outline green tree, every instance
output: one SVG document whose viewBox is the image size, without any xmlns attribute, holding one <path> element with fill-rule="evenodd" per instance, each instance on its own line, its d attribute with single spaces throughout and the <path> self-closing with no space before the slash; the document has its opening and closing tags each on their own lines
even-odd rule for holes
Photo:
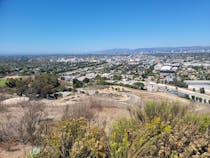
<svg viewBox="0 0 210 158">
<path fill-rule="evenodd" d="M 141 82 L 135 82 L 133 85 L 137 87 L 138 89 L 142 89 L 143 91 L 144 87 L 144 84 Z"/>
<path fill-rule="evenodd" d="M 9 78 L 6 83 L 7 86 L 11 88 L 17 87 L 16 86 L 16 79 L 10 78 Z"/>
<path fill-rule="evenodd" d="M 77 79 L 73 79 L 73 87 L 74 89 L 83 87 L 83 82 L 82 82 Z"/>
<path fill-rule="evenodd" d="M 30 79 L 18 79 L 20 80 L 16 80 L 16 82 L 17 94 L 21 96 L 24 94 L 26 94 L 27 89 L 28 91 L 29 86 L 28 86 L 30 82 Z"/>
<path fill-rule="evenodd" d="M 48 95 L 56 92 L 58 87 L 60 86 L 60 83 L 58 81 L 58 76 L 53 74 L 43 74 L 35 76 L 35 78 L 33 81 L 32 80 L 31 87 L 35 93 L 36 94 L 40 96 L 38 97 L 47 97 Z"/>
<path fill-rule="evenodd" d="M 205 93 L 205 89 L 203 88 L 204 87 L 200 88 L 200 93 L 204 94 Z"/>
<path fill-rule="evenodd" d="M 90 79 L 89 78 L 85 78 L 83 81 L 83 83 L 89 83 L 90 81 Z"/>
<path fill-rule="evenodd" d="M 117 74 L 113 75 L 113 80 L 121 80 L 122 78 L 122 76 L 120 75 L 115 75 Z"/>
</svg>

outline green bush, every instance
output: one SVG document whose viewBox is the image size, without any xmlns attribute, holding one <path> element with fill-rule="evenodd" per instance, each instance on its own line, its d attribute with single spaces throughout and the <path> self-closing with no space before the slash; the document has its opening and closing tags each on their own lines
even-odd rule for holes
<svg viewBox="0 0 210 158">
<path fill-rule="evenodd" d="M 56 158 L 64 158 L 71 157 L 76 158 L 99 157 L 103 158 L 108 157 L 108 146 L 106 145 L 105 136 L 103 130 L 102 130 L 95 126 L 88 126 L 88 122 L 87 120 L 83 118 L 78 118 L 80 119 L 73 119 L 65 120 L 60 122 L 52 128 L 51 132 L 46 137 L 44 144 L 45 148 L 43 148 L 41 152 L 37 155 L 36 154 L 36 158 L 47 158 L 51 157 Z"/>
<path fill-rule="evenodd" d="M 188 112 L 186 108 L 175 103 L 159 102 L 148 101 L 145 105 L 134 106 L 129 108 L 131 119 L 126 118 L 115 121 L 106 136 L 103 129 L 101 129 L 94 125 L 89 125 L 87 120 L 83 118 L 72 119 L 61 121 L 51 129 L 49 134 L 45 137 L 43 145 L 44 147 L 41 152 L 37 156 L 37 158 L 50 158 L 48 157 L 57 158 L 88 158 L 86 157 L 95 158 L 130 158 L 153 157 L 161 158 L 166 157 L 174 158 L 177 157 L 191 157 L 195 156 L 200 157 L 207 157 L 210 153 L 209 133 L 210 123 L 210 115 L 199 115 Z"/>
<path fill-rule="evenodd" d="M 74 89 L 83 87 L 83 82 L 82 82 L 77 79 L 73 79 L 73 87 Z"/>
</svg>

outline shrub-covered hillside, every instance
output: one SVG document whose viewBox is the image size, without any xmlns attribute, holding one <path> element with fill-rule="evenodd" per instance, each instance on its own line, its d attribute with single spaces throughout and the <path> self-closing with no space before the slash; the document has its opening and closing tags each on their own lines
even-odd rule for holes
<svg viewBox="0 0 210 158">
<path fill-rule="evenodd" d="M 189 112 L 185 107 L 174 104 L 163 102 L 147 102 L 146 105 L 137 106 L 128 108 L 131 115 L 131 119 L 120 119 L 113 124 L 108 133 L 105 133 L 104 130 L 85 118 L 72 117 L 66 118 L 53 126 L 48 132 L 44 134 L 41 143 L 40 141 L 41 153 L 34 155 L 30 155 L 36 158 L 116 158 L 131 158 L 154 157 L 173 158 L 184 157 L 182 158 L 191 157 L 201 157 L 205 158 L 210 157 L 210 115 L 200 115 Z"/>
</svg>

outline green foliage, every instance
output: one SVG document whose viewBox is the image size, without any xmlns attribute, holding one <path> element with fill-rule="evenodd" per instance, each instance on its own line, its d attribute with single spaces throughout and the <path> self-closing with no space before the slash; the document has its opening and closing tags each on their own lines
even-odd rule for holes
<svg viewBox="0 0 210 158">
<path fill-rule="evenodd" d="M 209 143 L 208 141 L 209 137 L 210 117 L 207 115 L 201 115 L 189 114 L 186 108 L 174 103 L 158 102 L 151 102 L 151 101 L 140 107 L 138 107 L 129 109 L 133 118 L 139 123 L 137 135 L 132 141 L 132 145 L 130 147 L 131 153 L 129 157 L 145 157 L 149 156 L 154 157 L 190 157 L 193 155 L 201 154 L 205 155 L 209 152 L 207 148 Z M 137 141 L 139 137 L 140 138 L 140 142 Z M 204 150 L 199 150 L 202 148 Z"/>
<path fill-rule="evenodd" d="M 16 79 L 11 78 L 7 80 L 6 85 L 11 88 L 17 87 L 16 86 Z"/>
<path fill-rule="evenodd" d="M 95 78 L 95 84 L 98 85 L 111 85 L 111 83 L 107 82 L 106 83 L 106 78 L 104 77 L 99 76 L 101 75 L 97 75 Z"/>
<path fill-rule="evenodd" d="M 205 70 L 204 66 L 193 66 L 191 67 L 197 71 Z"/>
<path fill-rule="evenodd" d="M 0 87 L 3 86 L 7 85 L 6 84 L 6 80 L 4 79 L 0 79 Z"/>
<path fill-rule="evenodd" d="M 122 119 L 113 124 L 112 130 L 110 136 L 110 142 L 109 140 L 110 145 L 110 149 L 111 157 L 117 158 L 126 157 L 127 157 L 129 151 L 129 147 L 130 147 L 133 134 L 137 131 L 137 122 L 134 120 L 133 119 L 129 120 L 125 119 Z"/>
<path fill-rule="evenodd" d="M 152 72 L 154 69 L 154 65 L 150 66 L 148 69 L 147 68 L 143 74 L 142 72 L 142 78 L 146 78 L 150 75 L 153 75 L 153 72 Z"/>
<path fill-rule="evenodd" d="M 95 126 L 93 126 L 87 129 L 85 134 L 81 139 L 77 139 L 74 144 L 71 151 L 70 152 L 70 157 L 81 158 L 91 157 L 94 158 L 104 158 L 108 157 L 108 147 L 106 144 L 106 140 L 104 136 L 104 131 Z"/>
<path fill-rule="evenodd" d="M 82 81 L 85 83 L 89 83 L 90 82 L 89 78 L 86 78 Z"/>
<path fill-rule="evenodd" d="M 58 90 L 62 88 L 58 80 L 58 76 L 53 74 L 41 74 L 34 77 L 36 78 L 33 79 L 29 78 L 25 79 L 19 78 L 21 79 L 8 79 L 8 81 L 6 83 L 7 86 L 11 88 L 15 88 L 18 95 L 20 95 L 24 94 L 28 96 L 34 96 L 38 95 L 38 97 L 46 98 L 49 95 L 54 93 Z"/>
<path fill-rule="evenodd" d="M 12 79 L 8 79 L 6 83 L 7 86 L 11 88 L 16 88 L 16 91 L 18 95 L 22 96 L 22 94 L 26 94 L 26 93 L 29 88 L 29 83 L 32 81 L 29 79 L 21 79 L 23 78 L 16 79 L 10 78 Z"/>
<path fill-rule="evenodd" d="M 3 74 L 4 75 L 10 72 L 9 68 L 6 66 L 0 66 L 0 74 Z"/>
<path fill-rule="evenodd" d="M 135 82 L 133 85 L 137 87 L 139 89 L 144 89 L 144 84 L 141 82 Z"/>
<path fill-rule="evenodd" d="M 95 126 L 93 126 L 89 127 L 88 124 L 87 120 L 83 118 L 78 118 L 80 119 L 73 119 L 65 120 L 60 122 L 51 130 L 50 134 L 46 136 L 45 143 L 46 148 L 45 148 L 35 157 L 40 158 L 44 158 L 53 157 L 57 158 L 62 157 L 62 158 L 67 157 L 82 158 L 92 157 L 97 158 L 103 158 L 107 157 L 108 152 L 107 151 L 108 149 L 105 140 L 104 132 Z"/>
<path fill-rule="evenodd" d="M 126 157 L 130 158 L 137 157 L 143 157 L 147 155 L 150 155 L 155 156 L 155 152 L 157 148 L 157 147 L 154 146 L 156 142 L 160 139 L 162 139 L 165 137 L 171 132 L 172 128 L 170 125 L 166 125 L 165 123 L 161 121 L 159 117 L 155 117 L 150 123 L 145 123 L 140 125 L 139 122 L 133 119 L 129 120 L 120 120 L 115 124 L 114 124 L 112 132 L 110 138 L 110 148 L 111 156 L 114 158 L 122 158 Z"/>
<path fill-rule="evenodd" d="M 101 79 L 96 81 L 96 85 L 110 85 L 110 83 L 105 81 L 104 79 Z"/>
<path fill-rule="evenodd" d="M 53 74 L 43 74 L 35 76 L 35 79 L 32 81 L 31 86 L 33 92 L 34 90 L 35 94 L 36 94 L 40 97 L 46 97 L 50 94 L 54 93 L 58 90 L 55 88 L 59 87 L 58 76 Z"/>
<path fill-rule="evenodd" d="M 205 89 L 204 88 L 200 88 L 200 93 L 204 94 L 205 93 Z"/>
<path fill-rule="evenodd" d="M 73 87 L 74 89 L 83 87 L 83 82 L 82 82 L 77 79 L 73 79 Z"/>
<path fill-rule="evenodd" d="M 23 94 L 28 90 L 29 86 L 28 86 L 30 82 L 30 79 L 17 79 L 15 85 L 16 85 L 17 93 L 18 95 L 22 96 L 22 94 Z"/>
<path fill-rule="evenodd" d="M 172 84 L 178 87 L 184 88 L 188 88 L 188 85 L 182 80 L 183 81 L 179 81 L 176 79 L 172 82 L 169 83 Z"/>
<path fill-rule="evenodd" d="M 134 118 L 135 118 L 140 122 L 149 122 L 155 118 L 155 117 L 159 117 L 162 121 L 168 122 L 166 121 L 173 122 L 174 122 L 180 118 L 184 117 L 186 113 L 186 107 L 179 106 L 177 103 L 171 103 L 160 101 L 161 102 L 155 101 L 147 101 L 145 105 L 141 106 L 137 106 L 134 108 L 128 108 Z"/>
<path fill-rule="evenodd" d="M 97 80 L 99 80 L 103 78 L 99 75 L 98 75 L 94 78 Z"/>
<path fill-rule="evenodd" d="M 198 126 L 200 132 L 204 133 L 206 132 L 209 136 L 210 134 L 210 115 L 206 114 L 199 115 L 197 114 L 188 114 L 185 119 L 185 120 L 194 124 L 194 125 Z"/>
<path fill-rule="evenodd" d="M 122 76 L 120 75 L 115 74 L 114 76 L 113 74 L 113 80 L 121 80 L 122 78 Z"/>
<path fill-rule="evenodd" d="M 202 115 L 190 114 L 185 107 L 180 106 L 176 103 L 156 102 L 149 101 L 144 105 L 138 106 L 130 108 L 129 109 L 131 115 L 131 119 L 121 119 L 114 122 L 107 136 L 106 137 L 103 130 L 94 125 L 88 125 L 88 121 L 83 118 L 71 119 L 62 121 L 53 127 L 49 134 L 47 135 L 43 145 L 44 147 L 41 153 L 37 155 L 37 158 L 47 158 L 51 157 L 56 158 L 65 158 L 69 157 L 74 158 L 104 158 L 129 158 L 152 157 L 169 157 L 173 158 L 182 157 L 192 157 L 196 155 L 202 157 L 206 157 L 210 153 L 209 148 L 209 143 L 210 115 Z"/>
<path fill-rule="evenodd" d="M 126 87 L 136 89 L 140 89 L 136 86 L 134 85 L 119 83 L 121 84 L 115 84 L 113 85 L 118 85 L 124 87 Z"/>
</svg>

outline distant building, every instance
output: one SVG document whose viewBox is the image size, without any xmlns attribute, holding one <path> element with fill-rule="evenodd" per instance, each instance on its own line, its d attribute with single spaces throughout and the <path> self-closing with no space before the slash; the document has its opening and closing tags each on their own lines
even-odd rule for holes
<svg viewBox="0 0 210 158">
<path fill-rule="evenodd" d="M 163 65 L 159 63 L 155 65 L 154 68 L 155 71 L 160 71 L 160 69 L 161 69 Z"/>
<path fill-rule="evenodd" d="M 147 89 L 147 91 L 152 92 L 157 92 L 158 91 L 158 87 L 157 84 L 150 82 L 149 83 L 145 83 L 147 84 L 145 85 Z"/>
<path fill-rule="evenodd" d="M 165 76 L 172 74 L 174 74 L 176 71 L 171 67 L 173 66 L 162 66 L 160 70 L 160 75 Z"/>
</svg>

